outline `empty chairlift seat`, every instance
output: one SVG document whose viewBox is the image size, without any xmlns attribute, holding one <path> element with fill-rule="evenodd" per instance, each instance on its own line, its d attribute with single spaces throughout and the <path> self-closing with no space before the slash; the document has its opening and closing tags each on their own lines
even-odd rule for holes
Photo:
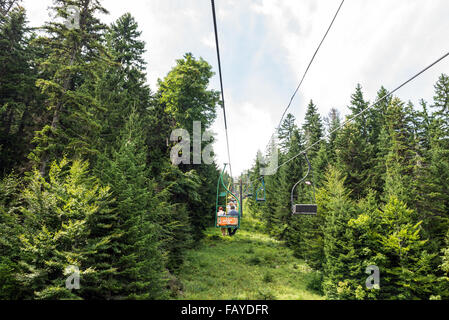
<svg viewBox="0 0 449 320">
<path fill-rule="evenodd" d="M 294 204 L 293 207 L 292 214 L 307 215 L 316 215 L 317 213 L 317 205 L 315 204 Z"/>
</svg>

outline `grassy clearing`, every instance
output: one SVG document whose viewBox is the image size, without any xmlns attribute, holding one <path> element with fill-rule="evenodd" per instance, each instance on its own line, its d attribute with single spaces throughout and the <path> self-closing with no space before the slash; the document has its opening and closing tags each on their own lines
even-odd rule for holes
<svg viewBox="0 0 449 320">
<path fill-rule="evenodd" d="M 307 280 L 311 275 L 311 271 L 304 263 L 293 256 L 292 251 L 284 246 L 282 242 L 277 241 L 262 233 L 262 226 L 259 221 L 246 215 L 242 222 L 242 227 L 234 237 L 222 237 L 220 229 L 212 228 L 207 230 L 206 237 L 197 249 L 188 252 L 186 261 L 180 270 L 178 278 L 182 284 L 182 290 L 177 299 L 207 300 L 212 299 L 237 300 L 241 299 L 254 300 L 292 300 L 308 300 L 323 299 L 320 295 L 307 289 Z"/>
</svg>

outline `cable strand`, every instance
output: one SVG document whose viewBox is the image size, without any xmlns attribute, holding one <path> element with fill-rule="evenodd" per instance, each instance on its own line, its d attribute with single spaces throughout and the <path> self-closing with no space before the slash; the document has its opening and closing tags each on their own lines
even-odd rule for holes
<svg viewBox="0 0 449 320">
<path fill-rule="evenodd" d="M 225 130 L 226 137 L 227 151 L 229 166 L 231 177 L 232 179 L 232 167 L 231 162 L 229 142 L 227 122 L 225 103 L 223 84 L 221 64 L 219 45 L 218 36 L 217 26 L 217 22 L 215 10 L 215 5 L 214 0 L 211 0 L 213 19 L 215 37 L 217 57 L 218 63 L 219 75 L 221 91 L 222 101 L 222 106 L 224 118 L 224 122 Z"/>
<path fill-rule="evenodd" d="M 278 133 L 282 124 L 282 122 L 295 97 L 306 77 L 306 76 L 320 49 L 331 29 L 343 5 L 345 0 L 342 0 L 339 6 L 332 19 L 330 24 L 325 33 L 314 53 L 304 73 L 289 102 L 281 117 L 280 121 L 275 131 L 271 136 L 269 140 L 270 141 L 266 147 L 265 149 L 267 150 L 276 133 Z"/>
<path fill-rule="evenodd" d="M 342 0 L 335 14 L 334 15 L 332 20 L 324 35 L 314 53 L 301 79 L 299 84 L 296 89 L 281 117 L 281 119 L 277 128 L 278 131 L 282 123 L 284 117 L 286 113 L 290 107 L 292 102 L 300 88 L 313 62 L 322 45 L 325 40 L 335 21 L 345 0 Z"/>
</svg>

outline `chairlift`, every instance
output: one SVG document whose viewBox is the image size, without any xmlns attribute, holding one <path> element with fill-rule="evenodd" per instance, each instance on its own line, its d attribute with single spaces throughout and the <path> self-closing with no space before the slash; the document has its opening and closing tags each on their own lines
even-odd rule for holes
<svg viewBox="0 0 449 320">
<path fill-rule="evenodd" d="M 240 224 L 242 215 L 242 209 L 240 201 L 236 194 L 232 191 L 232 182 L 227 187 L 224 181 L 224 173 L 225 173 L 227 164 L 225 163 L 217 183 L 217 195 L 216 199 L 215 222 L 215 228 L 222 228 L 233 229 L 232 234 L 235 234 L 236 230 L 240 228 Z M 236 209 L 238 213 L 237 215 L 231 215 L 228 210 L 228 206 L 231 202 L 235 204 Z M 224 215 L 218 215 L 220 206 L 225 211 Z"/>
</svg>

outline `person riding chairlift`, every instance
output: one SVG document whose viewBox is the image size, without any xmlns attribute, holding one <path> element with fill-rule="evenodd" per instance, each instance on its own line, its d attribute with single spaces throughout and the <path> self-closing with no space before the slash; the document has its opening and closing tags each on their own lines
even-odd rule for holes
<svg viewBox="0 0 449 320">
<path fill-rule="evenodd" d="M 226 216 L 226 212 L 222 210 L 224 209 L 221 207 L 219 207 L 219 210 L 217 215 L 220 216 Z M 226 236 L 226 229 L 228 228 L 221 228 L 222 236 Z"/>
</svg>

